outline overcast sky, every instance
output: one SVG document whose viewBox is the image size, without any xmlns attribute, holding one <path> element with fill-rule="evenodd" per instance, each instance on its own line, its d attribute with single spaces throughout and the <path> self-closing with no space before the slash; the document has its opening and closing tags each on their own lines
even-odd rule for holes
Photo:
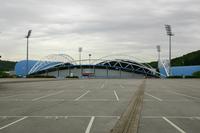
<svg viewBox="0 0 200 133">
<path fill-rule="evenodd" d="M 13 60 L 21 60 L 26 58 L 26 39 L 24 38 L 28 30 L 32 28 L 32 34 L 30 40 L 30 59 L 40 59 L 50 54 L 63 53 L 68 54 L 77 59 L 78 55 L 78 47 L 83 47 L 83 57 L 88 59 L 88 54 L 91 53 L 93 58 L 98 58 L 102 56 L 113 54 L 125 54 L 148 60 L 146 61 L 156 60 L 156 45 L 161 45 L 161 55 L 164 59 L 168 57 L 168 38 L 164 26 L 166 24 L 170 24 L 175 35 L 172 40 L 173 50 L 172 56 L 175 57 L 196 50 L 200 50 L 200 0 L 0 0 L 0 55 L 2 55 L 2 59 Z"/>
</svg>

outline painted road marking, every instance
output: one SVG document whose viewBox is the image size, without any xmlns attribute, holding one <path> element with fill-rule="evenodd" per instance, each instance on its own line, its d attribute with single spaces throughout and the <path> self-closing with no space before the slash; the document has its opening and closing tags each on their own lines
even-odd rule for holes
<svg viewBox="0 0 200 133">
<path fill-rule="evenodd" d="M 194 100 L 186 100 L 188 99 L 181 100 L 183 99 L 179 100 L 180 99 L 176 100 L 177 99 L 173 100 L 161 100 L 164 102 L 194 102 Z M 155 102 L 155 100 L 149 99 L 144 99 L 143 101 L 151 102 Z"/>
<path fill-rule="evenodd" d="M 198 116 L 142 116 L 142 118 L 147 119 L 160 119 L 164 117 L 174 119 L 197 119 L 200 117 Z"/>
<path fill-rule="evenodd" d="M 196 117 L 197 120 L 200 120 L 200 117 Z"/>
<path fill-rule="evenodd" d="M 86 99 L 81 99 L 77 100 L 81 102 L 82 101 L 86 101 L 97 102 L 95 101 L 99 102 L 97 101 L 108 102 L 106 101 L 112 102 L 116 102 L 116 100 L 114 99 L 88 99 L 84 98 Z M 70 101 L 68 102 L 76 101 L 73 99 L 41 99 L 40 101 L 50 102 L 65 101 Z M 0 100 L 1 101 L 5 101 L 3 102 L 8 101 L 23 102 L 30 102 L 33 100 L 25 99 L 10 99 L 6 100 Z M 127 99 L 120 99 L 120 101 L 130 101 Z M 151 101 L 150 100 L 147 100 L 147 101 Z M 151 100 L 152 101 L 153 101 L 155 100 Z"/>
<path fill-rule="evenodd" d="M 36 101 L 47 97 L 59 94 L 65 91 L 58 91 L 60 92 L 53 93 L 46 95 L 33 99 L 32 100 L 32 101 Z"/>
<path fill-rule="evenodd" d="M 95 118 L 96 117 L 92 116 L 86 130 L 85 133 L 90 133 L 91 128 Z"/>
<path fill-rule="evenodd" d="M 10 126 L 23 120 L 29 117 L 25 116 L 24 117 L 17 120 L 2 127 L 0 127 L 0 130 L 2 130 Z"/>
<path fill-rule="evenodd" d="M 199 99 L 198 100 L 200 99 L 199 97 L 195 97 L 187 95 L 184 94 L 171 91 L 167 91 L 171 93 L 172 93 L 183 96 L 195 99 Z"/>
<path fill-rule="evenodd" d="M 165 117 L 162 117 L 163 119 L 175 128 L 181 133 L 187 133 L 185 131 L 176 125 L 171 121 Z"/>
<path fill-rule="evenodd" d="M 100 89 L 104 88 L 105 84 L 102 84 L 100 88 L 102 88 Z"/>
<path fill-rule="evenodd" d="M 159 101 L 163 101 L 163 100 L 150 94 L 145 92 L 145 94 L 153 98 L 158 100 Z"/>
<path fill-rule="evenodd" d="M 74 100 L 75 101 L 77 101 L 83 97 L 90 92 L 89 90 Z"/>
<path fill-rule="evenodd" d="M 125 88 L 124 86 L 120 85 L 120 86 L 122 89 Z"/>
<path fill-rule="evenodd" d="M 10 98 L 21 95 L 24 95 L 22 94 L 15 94 L 17 95 L 13 95 L 2 97 L 0 97 L 1 98 L 3 99 Z"/>
<path fill-rule="evenodd" d="M 117 100 L 118 102 L 119 100 L 119 98 L 115 90 L 114 89 L 114 94 Z"/>
<path fill-rule="evenodd" d="M 14 116 L 0 116 L 0 118 L 19 118 L 23 117 L 32 118 L 84 118 L 85 117 L 90 118 L 94 116 L 87 115 L 83 116 L 85 115 L 81 115 L 73 116 L 75 115 L 68 116 L 64 116 L 60 115 L 56 116 L 55 115 L 51 115 L 45 116 L 47 115 L 42 116 L 38 115 L 39 116 L 16 116 L 12 115 Z M 117 118 L 121 116 L 112 116 L 100 115 L 98 116 L 98 115 L 93 117 L 97 118 L 95 117 L 109 118 Z"/>
</svg>

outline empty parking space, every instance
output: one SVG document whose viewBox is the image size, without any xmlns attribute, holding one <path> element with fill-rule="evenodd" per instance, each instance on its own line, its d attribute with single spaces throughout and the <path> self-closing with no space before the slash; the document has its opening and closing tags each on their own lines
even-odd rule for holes
<svg viewBox="0 0 200 133">
<path fill-rule="evenodd" d="M 162 132 L 167 133 L 173 132 L 182 133 L 190 133 L 190 132 L 194 133 L 198 133 L 200 129 L 199 124 L 200 124 L 200 120 L 199 122 L 198 117 L 193 117 L 175 116 L 162 116 L 164 117 L 158 116 L 146 116 L 142 117 L 139 129 L 140 129 L 140 132 L 146 132 L 153 133 L 158 132 L 162 130 Z"/>
<path fill-rule="evenodd" d="M 175 80 L 158 80 L 148 80 L 146 83 L 146 87 L 144 101 L 142 113 L 141 117 L 141 121 L 139 127 L 139 133 L 155 133 L 159 132 L 166 133 L 198 133 L 200 129 L 199 128 L 200 121 L 199 120 L 200 113 L 199 96 L 200 93 L 198 93 L 200 89 L 195 86 L 199 84 L 199 80 L 179 80 L 173 79 Z M 190 83 L 190 88 L 188 88 L 188 83 Z M 191 84 L 194 83 L 194 86 Z M 196 92 L 196 94 L 193 93 Z M 191 89 L 192 91 L 189 90 Z"/>
</svg>

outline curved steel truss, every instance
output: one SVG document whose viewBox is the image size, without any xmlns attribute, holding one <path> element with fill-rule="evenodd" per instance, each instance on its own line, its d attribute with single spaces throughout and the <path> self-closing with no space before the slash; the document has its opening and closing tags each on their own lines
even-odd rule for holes
<svg viewBox="0 0 200 133">
<path fill-rule="evenodd" d="M 64 54 L 52 54 L 50 55 L 49 55 L 45 57 L 39 61 L 30 69 L 29 74 L 30 74 L 40 71 L 44 70 L 57 66 L 62 65 L 66 63 L 72 63 L 72 62 L 76 64 L 74 61 L 74 60 L 71 56 Z"/>
<path fill-rule="evenodd" d="M 153 75 L 151 76 L 160 75 L 149 65 L 144 63 L 144 61 L 142 61 L 131 56 L 123 55 L 110 55 L 112 56 L 107 56 L 97 59 L 89 59 L 91 60 L 85 59 L 81 61 L 83 66 L 85 65 L 94 66 L 102 66 L 106 68 L 111 68 L 117 70 L 122 70 L 137 73 L 141 73 L 145 75 Z M 32 74 L 43 71 L 48 70 L 52 68 L 69 67 L 69 65 L 72 66 L 77 66 L 79 60 L 75 60 L 71 57 L 69 55 L 61 54 L 52 54 L 54 55 L 50 55 L 39 61 L 33 66 L 29 72 L 29 74 Z M 89 61 L 89 65 L 88 63 Z"/>
<path fill-rule="evenodd" d="M 124 60 L 120 59 L 115 59 L 113 60 L 106 60 L 102 62 L 101 62 L 98 64 L 97 65 L 105 66 L 113 68 L 122 70 L 129 71 L 137 73 L 141 73 L 147 75 L 155 75 L 155 73 L 156 73 L 154 69 L 148 67 L 140 63 L 134 61 L 123 59 Z"/>
</svg>

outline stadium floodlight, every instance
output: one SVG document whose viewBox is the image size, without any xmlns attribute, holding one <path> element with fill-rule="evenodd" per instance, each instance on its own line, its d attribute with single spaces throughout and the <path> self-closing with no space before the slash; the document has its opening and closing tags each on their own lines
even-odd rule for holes
<svg viewBox="0 0 200 133">
<path fill-rule="evenodd" d="M 27 49 L 26 62 L 26 76 L 28 76 L 28 72 L 29 66 L 28 62 L 29 58 L 28 55 L 29 57 L 29 39 L 31 35 L 32 30 L 29 30 L 27 36 L 24 38 L 27 38 Z"/>
<path fill-rule="evenodd" d="M 83 47 L 79 47 L 78 52 L 79 50 L 79 63 L 81 66 L 81 53 L 83 49 L 81 48 Z"/>
<path fill-rule="evenodd" d="M 32 30 L 29 30 L 27 35 L 26 38 L 29 38 L 31 34 Z"/>
<path fill-rule="evenodd" d="M 171 75 L 171 37 L 175 35 L 173 34 L 171 29 L 171 25 L 165 25 L 165 27 L 167 34 L 169 37 L 169 75 Z"/>
</svg>

